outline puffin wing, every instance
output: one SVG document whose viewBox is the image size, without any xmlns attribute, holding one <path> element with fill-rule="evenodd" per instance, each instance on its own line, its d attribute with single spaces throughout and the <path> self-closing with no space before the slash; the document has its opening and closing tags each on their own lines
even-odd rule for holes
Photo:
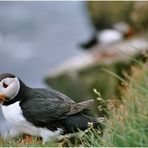
<svg viewBox="0 0 148 148">
<path fill-rule="evenodd" d="M 37 92 L 36 95 L 34 93 L 34 97 L 29 99 L 27 99 L 27 101 L 21 104 L 20 104 L 23 110 L 23 114 L 29 122 L 30 121 L 36 124 L 44 124 L 48 123 L 52 121 L 63 119 L 68 117 L 69 116 L 80 112 L 88 107 L 92 101 L 85 101 L 80 103 L 76 103 L 72 100 L 63 94 L 59 92 L 55 91 L 54 92 L 52 91 L 47 93 L 43 95 L 43 90 L 42 93 Z"/>
</svg>

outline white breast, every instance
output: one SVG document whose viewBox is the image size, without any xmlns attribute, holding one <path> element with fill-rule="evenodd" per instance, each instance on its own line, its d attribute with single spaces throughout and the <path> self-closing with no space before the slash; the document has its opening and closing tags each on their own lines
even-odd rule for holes
<svg viewBox="0 0 148 148">
<path fill-rule="evenodd" d="M 38 136 L 42 137 L 44 142 L 48 140 L 49 140 L 50 137 L 56 137 L 60 136 L 61 132 L 62 132 L 61 129 L 57 129 L 57 131 L 53 132 L 45 128 L 42 128 L 36 127 L 31 123 L 27 121 L 24 117 L 21 109 L 19 105 L 20 102 L 19 101 L 15 103 L 14 103 L 11 105 L 6 106 L 2 105 L 2 111 L 4 115 L 4 116 L 9 123 L 13 126 L 17 128 L 16 129 L 21 133 L 24 133 L 36 136 Z"/>
<path fill-rule="evenodd" d="M 25 118 L 23 117 L 21 109 L 19 105 L 20 102 L 19 101 L 11 105 L 6 106 L 2 105 L 2 111 L 4 115 L 4 116 L 6 119 L 7 120 L 11 123 L 16 125 L 21 123 L 25 121 Z"/>
<path fill-rule="evenodd" d="M 109 44 L 119 41 L 123 39 L 123 34 L 121 32 L 111 29 L 108 29 L 101 31 L 98 35 L 97 37 L 100 43 L 103 44 Z"/>
<path fill-rule="evenodd" d="M 20 102 L 19 101 L 11 105 L 6 106 L 2 105 L 2 111 L 4 115 L 4 116 L 9 123 L 13 126 L 17 127 L 17 131 L 18 130 L 22 133 L 26 133 L 36 135 L 36 136 L 38 135 L 38 131 L 32 124 L 27 121 L 26 120 L 23 116 L 22 111 L 19 105 Z"/>
</svg>

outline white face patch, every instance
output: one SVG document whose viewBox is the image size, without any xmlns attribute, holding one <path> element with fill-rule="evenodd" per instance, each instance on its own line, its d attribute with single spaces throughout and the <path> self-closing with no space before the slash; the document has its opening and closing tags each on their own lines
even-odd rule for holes
<svg viewBox="0 0 148 148">
<path fill-rule="evenodd" d="M 10 101 L 12 99 L 19 93 L 20 85 L 19 81 L 17 77 L 13 78 L 7 78 L 3 79 L 0 83 L 0 93 L 5 94 L 8 99 L 9 97 Z"/>
</svg>

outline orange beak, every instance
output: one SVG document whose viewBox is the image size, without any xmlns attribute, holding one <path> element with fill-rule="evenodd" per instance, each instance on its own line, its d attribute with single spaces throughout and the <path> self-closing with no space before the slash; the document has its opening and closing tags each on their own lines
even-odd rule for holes
<svg viewBox="0 0 148 148">
<path fill-rule="evenodd" d="M 5 94 L 0 94 L 0 103 L 4 102 L 7 98 Z"/>
</svg>

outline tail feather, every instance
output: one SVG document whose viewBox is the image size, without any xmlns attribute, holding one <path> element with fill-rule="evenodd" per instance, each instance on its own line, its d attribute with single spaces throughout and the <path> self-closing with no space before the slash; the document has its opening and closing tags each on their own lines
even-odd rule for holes
<svg viewBox="0 0 148 148">
<path fill-rule="evenodd" d="M 87 129 L 88 127 L 88 123 L 92 123 L 94 128 L 96 128 L 100 130 L 101 132 L 102 130 L 102 125 L 101 125 L 102 123 L 94 117 L 93 116 L 91 112 L 91 109 L 94 103 L 94 100 L 89 100 L 85 101 L 78 103 L 73 104 L 73 106 L 71 106 L 71 110 L 65 115 L 68 115 L 67 118 L 64 119 L 60 121 L 62 125 L 62 126 L 65 130 L 64 134 L 67 133 L 71 133 L 81 130 L 83 131 Z"/>
<path fill-rule="evenodd" d="M 91 108 L 94 102 L 94 100 L 88 100 L 78 103 L 72 104 L 70 111 L 65 115 L 73 115 L 82 111 L 86 109 L 87 110 Z"/>
<path fill-rule="evenodd" d="M 93 123 L 93 127 L 96 128 L 97 128 L 101 129 L 100 124 L 94 117 L 86 115 L 82 113 L 77 113 L 79 114 L 72 115 L 65 119 L 60 123 L 62 123 L 65 130 L 64 134 L 66 133 L 70 133 L 75 132 L 81 130 L 83 131 L 87 129 L 88 127 L 88 123 L 91 123 L 89 122 Z"/>
</svg>

